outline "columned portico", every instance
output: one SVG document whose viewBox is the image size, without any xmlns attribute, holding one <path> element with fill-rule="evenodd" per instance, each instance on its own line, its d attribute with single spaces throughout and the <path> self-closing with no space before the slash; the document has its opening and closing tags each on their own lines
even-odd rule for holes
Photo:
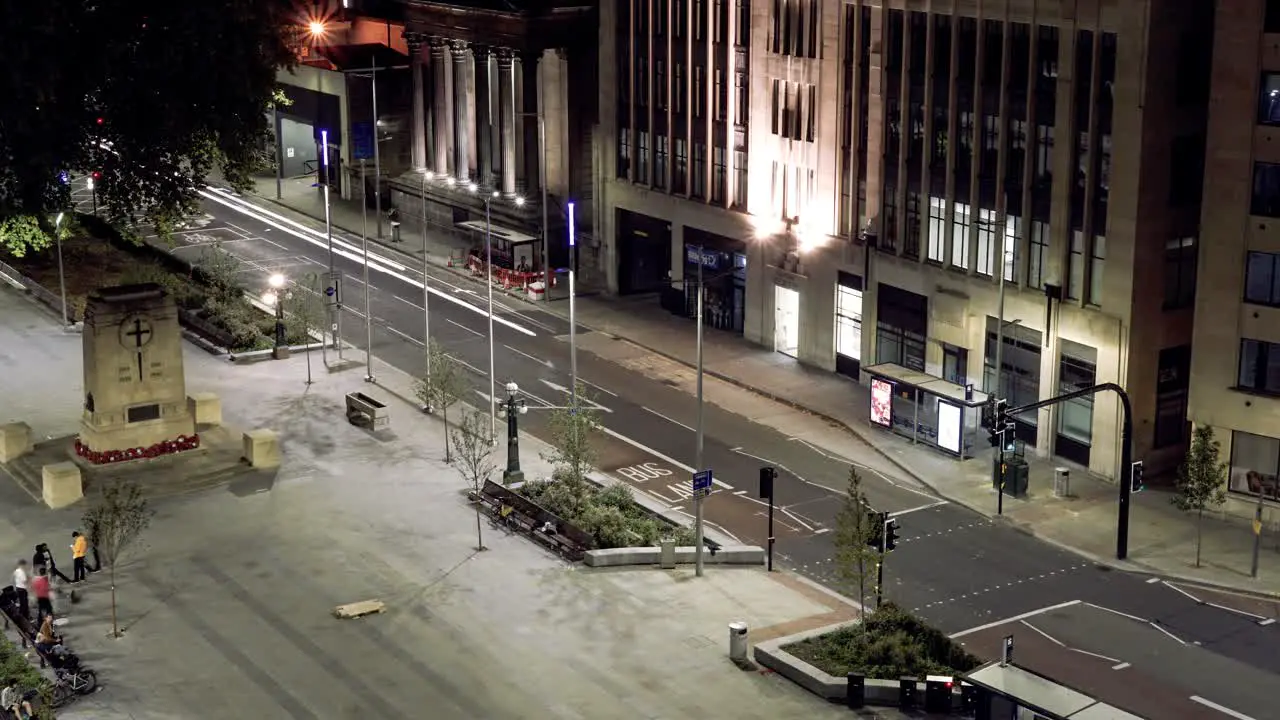
<svg viewBox="0 0 1280 720">
<path fill-rule="evenodd" d="M 434 86 L 432 112 L 434 135 L 434 157 L 432 170 L 439 175 L 449 175 L 449 139 L 453 131 L 453 119 L 450 111 L 449 78 L 450 66 L 448 60 L 447 40 L 433 37 L 430 42 L 430 55 Z"/>
<path fill-rule="evenodd" d="M 540 88 L 539 77 L 539 68 L 540 52 L 525 52 L 520 56 L 523 109 L 523 147 L 525 164 L 524 171 L 526 193 L 532 196 L 540 192 L 539 184 L 540 178 L 539 168 L 542 161 L 542 148 L 539 141 L 539 125 L 538 121 Z"/>
<path fill-rule="evenodd" d="M 421 51 L 425 39 L 418 33 L 405 33 L 405 38 L 409 52 L 412 76 L 411 137 L 411 160 L 413 171 L 418 172 L 425 170 L 427 162 L 426 142 L 426 115 L 422 56 Z"/>
<path fill-rule="evenodd" d="M 469 150 L 471 131 L 468 120 L 468 65 L 469 45 L 463 41 L 453 41 L 451 45 L 453 86 L 454 96 L 453 100 L 454 154 L 454 175 L 461 183 L 470 180 L 469 168 L 470 164 Z"/>
<path fill-rule="evenodd" d="M 499 50 L 497 54 L 498 61 L 500 126 L 501 176 L 501 192 L 507 195 L 514 195 L 516 191 L 516 160 L 514 55 L 512 51 L 504 48 Z"/>
<path fill-rule="evenodd" d="M 474 59 L 476 136 L 477 180 L 481 185 L 490 186 L 492 178 L 492 118 L 493 114 L 491 94 L 490 65 L 491 49 L 482 45 L 474 45 L 472 51 Z"/>
</svg>

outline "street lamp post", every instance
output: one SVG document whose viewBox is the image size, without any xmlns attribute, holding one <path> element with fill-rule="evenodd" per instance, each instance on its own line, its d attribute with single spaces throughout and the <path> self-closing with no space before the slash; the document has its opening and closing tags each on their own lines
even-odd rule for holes
<svg viewBox="0 0 1280 720">
<path fill-rule="evenodd" d="M 704 435 L 703 368 L 704 290 L 703 275 L 703 254 L 700 246 L 699 250 L 697 280 L 696 339 L 696 389 L 697 401 L 695 467 L 699 473 L 705 470 L 703 463 Z M 695 575 L 701 577 L 704 573 L 704 540 L 703 495 L 699 493 L 694 497 L 695 507 Z"/>
<path fill-rule="evenodd" d="M 70 325 L 67 306 L 67 299 L 60 227 L 65 216 L 65 213 L 61 212 L 57 216 L 55 222 L 54 233 L 57 252 L 59 279 L 61 299 L 62 321 L 63 326 L 66 327 Z"/>
<path fill-rule="evenodd" d="M 577 407 L 577 392 L 578 380 L 576 354 L 576 293 L 575 286 L 576 264 L 576 246 L 575 203 L 570 201 L 567 205 L 568 215 L 569 274 L 569 310 L 570 338 L 572 403 L 575 408 Z M 549 287 L 544 289 L 544 293 L 549 293 Z"/>
<path fill-rule="evenodd" d="M 364 301 L 364 308 L 366 324 L 366 382 L 376 382 L 372 369 L 372 316 L 370 287 L 367 221 L 367 206 L 365 174 L 365 161 L 361 158 L 360 167 L 361 171 L 362 237 Z"/>
<path fill-rule="evenodd" d="M 341 290 L 335 265 L 331 216 L 329 158 L 328 130 L 321 130 L 322 149 L 321 160 L 324 178 L 323 184 L 328 261 L 328 282 L 333 291 L 333 300 L 329 305 L 329 331 L 332 335 L 339 360 L 342 361 L 341 320 Z"/>
<path fill-rule="evenodd" d="M 491 426 L 490 443 L 496 443 L 496 428 L 495 365 L 493 307 L 493 279 L 491 220 L 491 210 L 490 205 L 492 196 L 488 196 L 484 199 L 485 211 L 485 230 L 487 289 L 487 314 L 489 349 L 489 389 Z M 472 192 L 476 191 L 477 187 L 474 183 L 469 186 Z"/>
<path fill-rule="evenodd" d="M 519 388 L 515 382 L 508 382 L 505 387 L 508 397 L 504 405 L 506 411 L 508 440 L 508 453 L 507 466 L 503 474 L 504 485 L 523 481 L 524 477 L 520 466 L 519 455 L 518 426 L 518 416 L 527 413 L 528 409 L 524 400 L 518 397 Z"/>
<path fill-rule="evenodd" d="M 269 288 L 262 297 L 263 302 L 273 307 L 275 316 L 274 343 L 272 354 L 274 359 L 287 359 L 289 355 L 284 320 L 284 302 L 286 293 L 284 289 L 287 281 L 284 275 L 277 273 L 270 276 L 269 281 Z"/>
<path fill-rule="evenodd" d="M 429 307 L 430 292 L 429 287 L 429 261 L 427 241 L 427 204 L 426 189 L 428 180 L 432 179 L 433 174 L 430 170 L 423 173 L 421 188 L 421 232 L 423 244 L 423 311 L 424 331 L 425 379 L 428 387 L 430 387 L 431 377 L 431 361 Z M 427 412 L 431 413 L 433 409 L 428 402 Z"/>
</svg>

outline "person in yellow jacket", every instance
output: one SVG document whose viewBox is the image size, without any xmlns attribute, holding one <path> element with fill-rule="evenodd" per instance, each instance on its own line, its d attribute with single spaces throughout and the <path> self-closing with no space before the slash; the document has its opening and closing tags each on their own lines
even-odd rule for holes
<svg viewBox="0 0 1280 720">
<path fill-rule="evenodd" d="M 73 562 L 74 566 L 73 575 L 73 582 L 80 582 L 86 579 L 86 573 L 85 558 L 88 548 L 87 538 L 76 530 L 72 532 L 73 541 L 71 548 L 73 552 Z"/>
</svg>

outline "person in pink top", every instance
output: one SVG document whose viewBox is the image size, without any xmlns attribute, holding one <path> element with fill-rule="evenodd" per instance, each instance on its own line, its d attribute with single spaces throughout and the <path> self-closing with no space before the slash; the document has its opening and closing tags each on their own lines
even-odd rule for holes
<svg viewBox="0 0 1280 720">
<path fill-rule="evenodd" d="M 46 615 L 53 616 L 53 609 L 51 597 L 51 587 L 46 566 L 39 566 L 37 570 L 37 576 L 30 581 L 30 591 L 36 597 L 37 611 L 37 622 L 42 622 Z"/>
</svg>

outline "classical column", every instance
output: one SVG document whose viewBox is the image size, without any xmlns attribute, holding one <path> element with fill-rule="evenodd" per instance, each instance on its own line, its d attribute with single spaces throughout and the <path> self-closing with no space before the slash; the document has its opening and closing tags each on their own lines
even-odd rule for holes
<svg viewBox="0 0 1280 720">
<path fill-rule="evenodd" d="M 510 196 L 516 192 L 515 114 L 515 98 L 514 57 L 512 51 L 504 48 L 498 50 L 497 56 L 499 87 L 501 174 L 501 191 Z"/>
<path fill-rule="evenodd" d="M 539 192 L 540 165 L 543 161 L 543 148 L 540 144 L 538 120 L 539 106 L 539 61 L 542 54 L 535 52 L 521 54 L 521 70 L 523 105 L 523 133 L 524 161 L 526 190 L 531 196 Z"/>
<path fill-rule="evenodd" d="M 477 45 L 473 47 L 473 53 L 475 69 L 475 92 L 477 153 L 477 181 L 486 186 L 491 185 L 492 153 L 492 113 L 490 84 L 490 47 Z"/>
<path fill-rule="evenodd" d="M 413 170 L 420 172 L 426 168 L 426 117 L 422 56 L 421 51 L 424 39 L 420 33 L 405 32 L 404 36 L 407 43 L 411 63 L 412 79 L 412 122 L 411 143 L 412 151 L 411 158 Z"/>
<path fill-rule="evenodd" d="M 467 93 L 468 87 L 467 76 L 468 44 L 463 41 L 454 41 L 451 46 L 453 63 L 454 115 L 455 149 L 454 168 L 455 177 L 461 182 L 469 181 L 469 139 L 472 132 L 468 122 L 467 105 Z"/>
<path fill-rule="evenodd" d="M 432 108 L 434 137 L 434 154 L 433 169 L 436 174 L 445 175 L 449 174 L 448 153 L 448 139 L 452 131 L 452 118 L 449 112 L 448 99 L 448 74 L 449 70 L 446 41 L 440 38 L 430 38 L 430 57 L 433 74 L 433 83 L 434 87 Z"/>
</svg>

